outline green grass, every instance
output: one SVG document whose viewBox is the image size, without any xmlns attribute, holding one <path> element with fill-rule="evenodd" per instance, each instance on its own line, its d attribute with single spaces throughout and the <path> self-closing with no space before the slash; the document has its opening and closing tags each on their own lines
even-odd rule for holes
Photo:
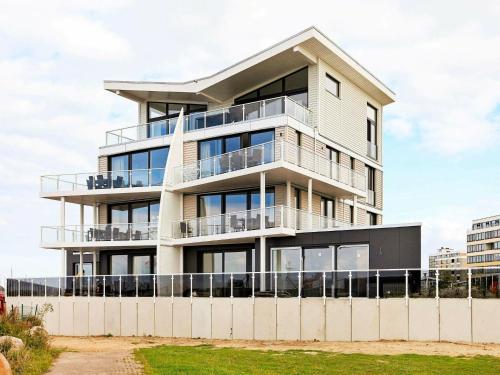
<svg viewBox="0 0 500 375">
<path fill-rule="evenodd" d="M 207 345 L 193 347 L 185 346 L 161 346 L 136 350 L 135 355 L 137 360 L 143 363 L 147 374 L 302 374 L 437 374 L 442 375 L 455 374 L 500 374 L 500 358 L 488 356 L 464 357 L 431 356 L 419 355 L 373 355 L 329 353 L 329 352 L 293 350 L 287 351 L 267 351 L 227 348 L 217 348 Z"/>
</svg>

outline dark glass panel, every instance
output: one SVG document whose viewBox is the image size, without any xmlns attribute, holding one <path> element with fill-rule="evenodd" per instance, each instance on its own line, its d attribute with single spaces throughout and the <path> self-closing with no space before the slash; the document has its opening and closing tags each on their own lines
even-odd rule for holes
<svg viewBox="0 0 500 375">
<path fill-rule="evenodd" d="M 285 91 L 306 90 L 307 90 L 308 86 L 308 73 L 307 68 L 294 73 L 289 76 L 285 78 Z"/>
</svg>

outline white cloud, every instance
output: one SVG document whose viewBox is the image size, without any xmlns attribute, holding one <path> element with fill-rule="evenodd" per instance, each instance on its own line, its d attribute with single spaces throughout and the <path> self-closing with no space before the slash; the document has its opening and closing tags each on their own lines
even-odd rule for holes
<svg viewBox="0 0 500 375">
<path fill-rule="evenodd" d="M 398 138 L 406 138 L 413 135 L 413 131 L 414 125 L 406 119 L 394 118 L 385 120 L 384 124 L 385 131 Z"/>
</svg>

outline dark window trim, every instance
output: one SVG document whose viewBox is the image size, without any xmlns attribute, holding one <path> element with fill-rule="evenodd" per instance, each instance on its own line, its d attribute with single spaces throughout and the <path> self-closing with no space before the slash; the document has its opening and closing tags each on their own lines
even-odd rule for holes
<svg viewBox="0 0 500 375">
<path fill-rule="evenodd" d="M 367 139 L 370 143 L 372 141 L 369 139 L 370 135 L 370 133 L 369 129 L 371 125 L 374 125 L 375 129 L 375 133 L 373 142 L 372 143 L 376 145 L 377 145 L 378 122 L 377 120 L 378 116 L 378 109 L 374 106 L 367 102 L 367 107 L 368 107 L 372 108 L 375 112 L 375 120 L 370 120 L 367 115 Z"/>
<path fill-rule="evenodd" d="M 119 206 L 126 205 L 127 207 L 128 219 L 128 223 L 132 223 L 132 206 L 133 204 L 142 203 L 147 203 L 148 205 L 148 223 L 151 223 L 151 204 L 155 204 L 156 203 L 160 204 L 160 200 L 149 200 L 139 201 L 127 202 L 119 203 L 121 202 L 112 203 L 107 205 L 107 218 L 108 224 L 112 224 L 111 219 L 112 221 L 112 214 L 111 214 L 113 205 L 114 206 Z"/>
<path fill-rule="evenodd" d="M 249 190 L 238 190 L 230 191 L 216 192 L 204 194 L 200 194 L 196 196 L 197 205 L 196 209 L 198 219 L 200 216 L 200 197 L 204 196 L 219 195 L 221 196 L 221 215 L 226 214 L 226 201 L 225 199 L 226 195 L 237 194 L 246 194 L 246 206 L 247 206 L 246 210 L 251 210 L 251 194 L 257 192 L 261 191 L 258 189 L 251 189 Z M 266 187 L 266 193 L 274 193 L 274 206 L 276 199 L 275 187 L 273 186 L 271 187 Z"/>
<path fill-rule="evenodd" d="M 234 105 L 242 104 L 264 100 L 269 99 L 274 97 L 287 96 L 293 95 L 301 93 L 308 93 L 308 85 L 305 89 L 285 90 L 285 80 L 286 78 L 303 70 L 309 70 L 307 65 L 293 72 L 279 78 L 275 80 L 260 86 L 256 89 L 251 90 L 239 96 L 238 98 L 234 99 Z M 265 87 L 275 83 L 282 80 L 282 89 L 280 93 L 268 95 L 260 96 L 260 90 Z M 239 100 L 253 92 L 257 92 L 257 96 L 253 98 L 246 100 Z"/>
<path fill-rule="evenodd" d="M 171 118 L 175 118 L 178 117 L 178 114 L 168 115 L 169 107 L 169 105 L 182 105 L 187 107 L 186 112 L 183 114 L 186 115 L 192 113 L 202 112 L 206 112 L 208 110 L 208 106 L 206 104 L 188 103 L 163 102 L 159 101 L 148 101 L 147 104 L 147 121 L 148 123 L 154 121 L 159 121 Z M 166 111 L 167 115 L 163 116 L 156 117 L 152 119 L 150 117 L 150 105 L 151 103 L 164 104 L 166 105 Z M 191 112 L 191 105 L 200 106 L 205 106 L 205 110 L 198 110 Z"/>
<path fill-rule="evenodd" d="M 162 149 L 168 149 L 171 147 L 168 145 L 166 146 L 162 146 L 134 151 L 117 154 L 109 155 L 107 162 L 108 171 L 112 171 L 112 158 L 115 157 L 128 156 L 128 167 L 127 165 L 128 170 L 132 170 L 132 155 L 147 152 L 148 154 L 148 169 L 151 169 L 151 152 L 154 151 Z"/>
<path fill-rule="evenodd" d="M 111 275 L 111 257 L 114 255 L 123 255 L 127 256 L 127 271 L 129 275 L 132 274 L 133 268 L 133 256 L 150 256 L 150 262 L 151 266 L 150 273 L 153 274 L 154 272 L 154 257 L 156 254 L 156 248 L 152 248 L 150 249 L 146 249 L 131 253 L 125 253 L 122 251 L 111 251 L 106 254 L 107 258 L 107 275 Z"/>
<path fill-rule="evenodd" d="M 337 93 L 335 93 L 330 90 L 325 86 L 325 90 L 330 93 L 337 98 L 340 99 L 341 95 L 341 84 L 339 80 L 338 80 L 328 73 L 325 73 L 326 80 L 327 79 L 329 79 L 333 81 L 337 84 Z"/>
</svg>

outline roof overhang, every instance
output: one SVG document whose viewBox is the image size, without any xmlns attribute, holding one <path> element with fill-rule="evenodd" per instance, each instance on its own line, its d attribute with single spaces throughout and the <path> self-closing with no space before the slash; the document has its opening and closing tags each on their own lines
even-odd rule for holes
<svg viewBox="0 0 500 375">
<path fill-rule="evenodd" d="M 104 89 L 113 92 L 135 101 L 153 100 L 164 100 L 198 102 L 224 102 L 278 76 L 286 74 L 304 66 L 317 63 L 320 58 L 348 78 L 384 106 L 395 101 L 395 94 L 379 80 L 321 32 L 313 26 L 299 33 L 213 75 L 186 82 L 155 82 L 133 81 L 104 81 Z"/>
</svg>

